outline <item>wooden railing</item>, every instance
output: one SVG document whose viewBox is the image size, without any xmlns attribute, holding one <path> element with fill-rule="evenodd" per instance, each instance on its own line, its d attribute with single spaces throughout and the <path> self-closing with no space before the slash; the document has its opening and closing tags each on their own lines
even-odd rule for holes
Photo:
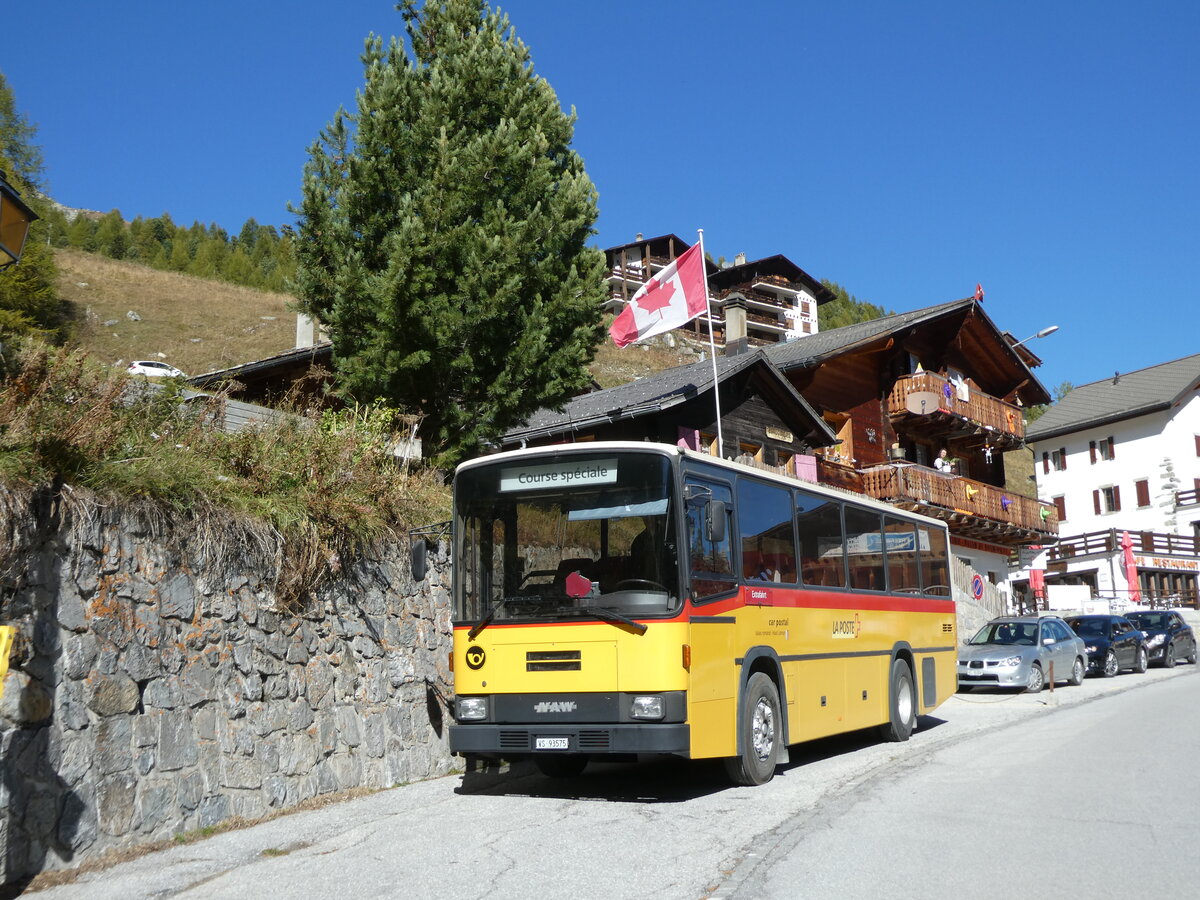
<svg viewBox="0 0 1200 900">
<path fill-rule="evenodd" d="M 1093 532 L 1062 538 L 1048 552 L 1051 561 L 1093 554 L 1109 554 L 1121 549 L 1122 530 L 1110 529 L 1106 531 Z M 1200 555 L 1200 538 L 1169 533 L 1130 531 L 1133 552 L 1140 554 L 1193 556 Z"/>
<path fill-rule="evenodd" d="M 1178 491 L 1175 495 L 1175 506 L 1185 506 L 1200 503 L 1200 490 L 1194 489 L 1186 491 Z"/>
<path fill-rule="evenodd" d="M 890 416 L 913 414 L 906 407 L 907 398 L 914 393 L 933 393 L 938 398 L 934 408 L 927 410 L 928 415 L 939 411 L 956 415 L 1003 433 L 1012 435 L 1023 441 L 1025 433 L 1024 417 L 1021 408 L 998 399 L 971 386 L 966 400 L 958 399 L 956 386 L 938 374 L 923 372 L 899 377 L 888 398 L 888 411 Z"/>
<path fill-rule="evenodd" d="M 926 505 L 1011 525 L 1023 530 L 1052 534 L 1056 533 L 1058 525 L 1057 511 L 1054 506 L 967 478 L 943 473 L 917 464 L 888 464 L 868 469 L 861 473 L 863 492 L 878 499 L 892 501 L 918 501 Z"/>
</svg>

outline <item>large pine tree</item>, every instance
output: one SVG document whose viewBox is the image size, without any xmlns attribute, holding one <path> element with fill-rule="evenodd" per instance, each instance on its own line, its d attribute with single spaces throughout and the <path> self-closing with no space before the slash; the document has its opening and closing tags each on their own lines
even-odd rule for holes
<svg viewBox="0 0 1200 900">
<path fill-rule="evenodd" d="M 0 344 L 27 334 L 38 334 L 49 339 L 60 339 L 65 325 L 61 314 L 56 287 L 57 270 L 50 247 L 47 214 L 49 205 L 40 194 L 44 187 L 41 150 L 33 141 L 37 129 L 17 109 L 14 95 L 4 76 L 0 72 L 0 170 L 6 171 L 8 183 L 21 194 L 21 199 L 43 218 L 33 223 L 20 262 L 0 272 Z"/>
<path fill-rule="evenodd" d="M 428 0 L 422 9 L 409 0 L 401 5 L 410 44 L 369 36 L 363 58 L 366 78 L 353 115 L 340 111 L 311 148 L 303 185 L 297 283 L 303 305 L 326 325 L 334 343 L 335 363 L 343 390 L 356 399 L 381 399 L 420 414 L 427 450 L 446 463 L 467 454 L 541 407 L 561 403 L 588 384 L 587 366 L 602 335 L 603 254 L 585 245 L 597 217 L 596 192 L 571 144 L 575 118 L 564 113 L 550 84 L 534 74 L 529 52 L 504 17 L 489 10 L 484 0 Z"/>
</svg>

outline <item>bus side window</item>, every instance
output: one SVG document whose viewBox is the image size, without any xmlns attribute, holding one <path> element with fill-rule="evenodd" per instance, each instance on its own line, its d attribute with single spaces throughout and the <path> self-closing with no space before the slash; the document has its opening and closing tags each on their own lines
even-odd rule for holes
<svg viewBox="0 0 1200 900">
<path fill-rule="evenodd" d="M 950 596 L 950 581 L 947 549 L 945 531 L 918 524 L 919 553 L 923 592 Z"/>
<path fill-rule="evenodd" d="M 841 504 L 833 500 L 811 494 L 802 490 L 795 493 L 796 528 L 800 548 L 801 582 L 810 585 L 837 587 L 846 587 L 845 561 L 845 542 L 842 529 Z"/>
<path fill-rule="evenodd" d="M 850 587 L 854 589 L 883 591 L 886 587 L 883 560 L 883 541 L 881 527 L 881 515 L 876 512 L 853 507 L 846 507 L 845 515 L 846 541 L 850 565 Z"/>
<path fill-rule="evenodd" d="M 796 574 L 793 515 L 790 490 L 786 487 L 768 484 L 749 478 L 740 478 L 737 487 L 739 532 L 741 540 L 741 567 L 744 580 L 786 583 L 796 583 Z"/>
<path fill-rule="evenodd" d="M 727 485 L 707 482 L 702 483 L 689 479 L 687 495 L 686 510 L 689 567 L 693 595 L 697 600 L 731 591 L 736 587 L 736 575 L 732 560 L 732 529 L 731 524 L 732 492 Z M 711 500 L 719 501 L 726 508 L 725 532 L 719 541 L 710 540 L 705 521 Z"/>
<path fill-rule="evenodd" d="M 889 591 L 920 591 L 920 577 L 918 568 L 916 535 L 914 523 L 884 515 L 885 549 L 888 572 Z"/>
</svg>

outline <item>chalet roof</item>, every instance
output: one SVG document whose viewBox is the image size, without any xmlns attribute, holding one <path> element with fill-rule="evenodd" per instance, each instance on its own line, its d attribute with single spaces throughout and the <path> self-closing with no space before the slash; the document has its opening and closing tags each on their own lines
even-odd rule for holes
<svg viewBox="0 0 1200 900">
<path fill-rule="evenodd" d="M 656 237 L 640 239 L 623 244 L 605 248 L 605 254 L 612 254 L 628 248 L 649 245 L 652 252 L 656 247 L 664 250 L 663 256 L 666 256 L 666 248 L 670 247 L 672 242 L 676 248 L 676 256 L 691 247 L 691 243 L 672 233 Z"/>
<path fill-rule="evenodd" d="M 313 346 L 295 348 L 266 358 L 237 365 L 229 368 L 201 374 L 187 379 L 188 384 L 199 388 L 207 387 L 227 380 L 239 380 L 253 376 L 259 377 L 268 376 L 275 370 L 284 372 L 297 363 L 326 364 L 332 359 L 332 346 L 330 341 L 322 341 Z"/>
<path fill-rule="evenodd" d="M 626 384 L 578 396 L 567 402 L 561 412 L 545 409 L 533 414 L 523 426 L 511 430 L 503 437 L 506 444 L 571 432 L 660 412 L 688 401 L 712 389 L 713 365 L 711 359 L 669 369 Z M 793 406 L 792 419 L 798 415 L 805 420 L 803 435 L 819 445 L 836 443 L 837 438 L 811 406 L 805 401 L 777 368 L 760 351 L 730 357 L 717 357 L 716 364 L 719 382 L 723 384 L 744 371 L 754 369 Z M 788 410 L 776 410 L 787 419 Z"/>
<path fill-rule="evenodd" d="M 791 282 L 803 284 L 812 292 L 818 305 L 837 299 L 835 294 L 784 255 L 777 254 L 756 260 L 719 269 L 709 275 L 710 286 L 716 290 L 730 288 L 762 276 L 779 276 Z"/>
<path fill-rule="evenodd" d="M 768 358 L 782 371 L 811 368 L 848 353 L 873 349 L 898 339 L 935 348 L 956 340 L 962 344 L 965 353 L 977 361 L 975 370 L 969 373 L 988 392 L 1000 396 L 1018 388 L 1023 402 L 1028 405 L 1049 402 L 1049 394 L 1032 373 L 1018 347 L 1014 349 L 983 310 L 981 301 L 967 298 L 819 332 L 765 348 Z"/>
<path fill-rule="evenodd" d="M 1027 440 L 1033 442 L 1115 422 L 1170 408 L 1200 385 L 1200 353 L 1074 388 L 1027 428 Z"/>
</svg>

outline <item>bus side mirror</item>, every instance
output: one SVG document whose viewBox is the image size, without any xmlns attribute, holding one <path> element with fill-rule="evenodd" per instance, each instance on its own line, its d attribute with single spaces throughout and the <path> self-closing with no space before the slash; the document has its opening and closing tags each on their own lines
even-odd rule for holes
<svg viewBox="0 0 1200 900">
<path fill-rule="evenodd" d="M 424 538 L 417 538 L 412 543 L 410 550 L 410 559 L 412 576 L 415 581 L 419 582 L 425 579 L 427 567 L 427 546 Z"/>
<path fill-rule="evenodd" d="M 726 522 L 727 518 L 725 501 L 713 500 L 706 505 L 706 538 L 711 543 L 722 543 L 726 538 Z"/>
</svg>

